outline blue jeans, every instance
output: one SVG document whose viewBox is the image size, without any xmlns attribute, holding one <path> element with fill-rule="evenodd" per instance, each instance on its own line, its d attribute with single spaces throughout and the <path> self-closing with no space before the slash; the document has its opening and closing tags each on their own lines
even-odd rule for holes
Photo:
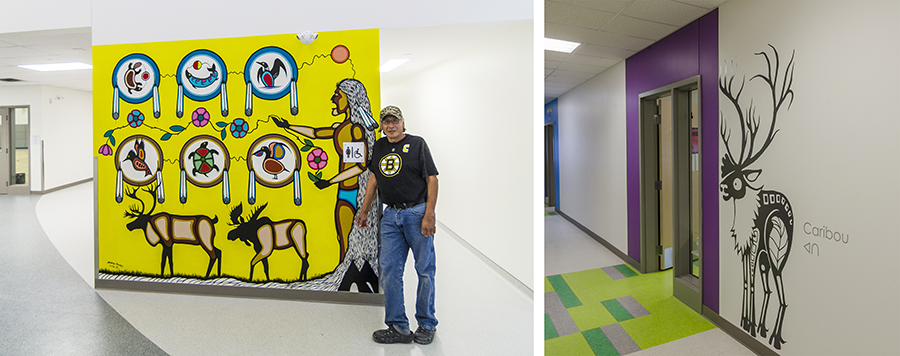
<svg viewBox="0 0 900 356">
<path fill-rule="evenodd" d="M 382 271 L 381 282 L 385 297 L 385 324 L 395 325 L 402 330 L 409 330 L 409 323 L 405 311 L 403 281 L 403 275 L 409 249 L 413 252 L 418 279 L 416 306 L 416 318 L 419 327 L 435 330 L 438 322 L 434 315 L 435 311 L 434 305 L 435 293 L 434 285 L 435 267 L 434 236 L 425 236 L 420 232 L 426 204 L 423 203 L 413 207 L 399 210 L 389 207 L 385 209 L 381 222 L 381 239 L 380 262 Z"/>
</svg>

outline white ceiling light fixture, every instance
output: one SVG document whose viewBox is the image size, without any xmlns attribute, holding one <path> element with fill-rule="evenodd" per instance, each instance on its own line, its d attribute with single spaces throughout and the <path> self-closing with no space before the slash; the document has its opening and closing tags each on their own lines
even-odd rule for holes
<svg viewBox="0 0 900 356">
<path fill-rule="evenodd" d="M 389 72 L 399 67 L 404 64 L 410 60 L 409 58 L 395 58 L 387 61 L 380 66 L 380 72 L 383 73 Z"/>
<path fill-rule="evenodd" d="M 576 49 L 580 44 L 580 43 L 573 42 L 555 39 L 545 38 L 545 50 L 555 51 L 559 52 L 570 53 Z"/>
<path fill-rule="evenodd" d="M 18 65 L 18 67 L 33 70 L 45 72 L 48 71 L 59 71 L 76 70 L 93 69 L 92 65 L 80 62 L 73 62 L 69 63 L 61 63 L 39 64 L 22 65 Z"/>
</svg>

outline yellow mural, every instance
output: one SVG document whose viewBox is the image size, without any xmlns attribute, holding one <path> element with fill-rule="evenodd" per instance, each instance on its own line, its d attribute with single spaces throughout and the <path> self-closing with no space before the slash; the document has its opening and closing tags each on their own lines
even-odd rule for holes
<svg viewBox="0 0 900 356">
<path fill-rule="evenodd" d="M 94 46 L 94 145 L 98 159 L 98 279 L 157 278 L 314 290 L 352 290 L 377 292 L 377 230 L 358 229 L 351 225 L 366 184 L 363 172 L 378 130 L 377 115 L 380 105 L 378 30 L 323 32 L 311 44 L 303 44 L 295 34 L 233 38 Z"/>
</svg>

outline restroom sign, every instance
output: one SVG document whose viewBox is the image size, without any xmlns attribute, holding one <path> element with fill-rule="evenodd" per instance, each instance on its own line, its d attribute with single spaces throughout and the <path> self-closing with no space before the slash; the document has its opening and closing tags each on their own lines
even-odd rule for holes
<svg viewBox="0 0 900 356">
<path fill-rule="evenodd" d="M 343 142 L 343 162 L 348 163 L 364 163 L 365 157 L 365 142 Z"/>
</svg>

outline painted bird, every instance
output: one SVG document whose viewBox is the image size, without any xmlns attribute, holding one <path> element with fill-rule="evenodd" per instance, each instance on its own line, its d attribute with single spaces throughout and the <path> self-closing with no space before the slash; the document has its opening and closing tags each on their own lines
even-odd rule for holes
<svg viewBox="0 0 900 356">
<path fill-rule="evenodd" d="M 277 142 L 271 142 L 268 146 L 264 146 L 257 151 L 252 155 L 259 157 L 264 157 L 263 165 L 263 169 L 265 172 L 273 175 L 273 179 L 277 180 L 277 174 L 286 171 L 285 167 L 280 160 L 284 158 L 287 152 L 287 148 L 284 144 Z"/>
<path fill-rule="evenodd" d="M 144 149 L 144 143 L 140 140 L 135 140 L 134 150 L 128 151 L 127 157 L 122 162 L 131 161 L 133 168 L 137 171 L 145 171 L 145 177 L 151 175 L 152 173 L 145 161 L 146 153 Z"/>
<path fill-rule="evenodd" d="M 275 86 L 275 81 L 281 72 L 281 71 L 286 69 L 283 63 L 280 58 L 276 58 L 270 71 L 267 62 L 256 62 L 262 66 L 257 73 L 257 78 L 260 83 L 266 88 L 271 88 Z"/>
</svg>

